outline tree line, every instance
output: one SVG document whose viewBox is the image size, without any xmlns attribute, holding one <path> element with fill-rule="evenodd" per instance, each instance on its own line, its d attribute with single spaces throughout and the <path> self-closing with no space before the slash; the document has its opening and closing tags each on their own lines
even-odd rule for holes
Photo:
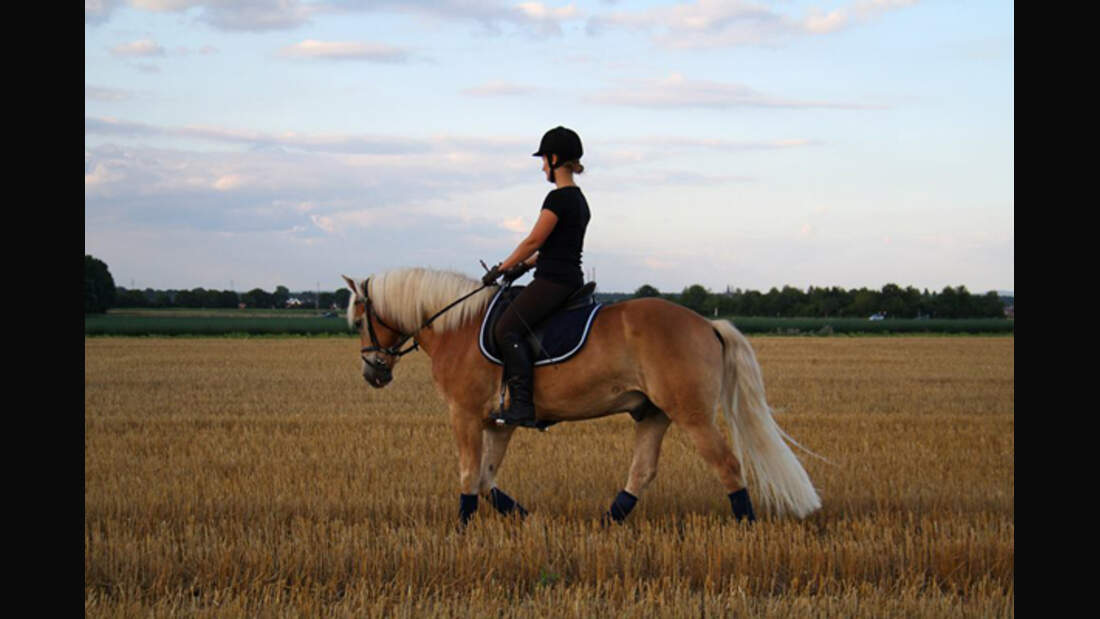
<svg viewBox="0 0 1100 619">
<path fill-rule="evenodd" d="M 737 289 L 715 294 L 698 284 L 687 287 L 680 294 L 663 294 L 651 285 L 643 285 L 634 292 L 632 298 L 659 297 L 678 303 L 706 316 L 718 315 L 785 317 L 855 317 L 866 318 L 876 314 L 893 318 L 986 318 L 1005 317 L 1005 306 L 1014 304 L 1014 297 L 1002 297 L 994 290 L 979 296 L 971 293 L 963 286 L 945 287 L 939 292 L 922 291 L 910 286 L 903 288 L 890 282 L 878 290 L 863 288 L 849 290 L 839 287 L 810 287 L 805 291 L 787 285 L 780 289 L 773 287 L 766 293 Z"/>
<path fill-rule="evenodd" d="M 116 287 L 115 302 L 114 307 L 155 308 L 237 308 L 243 305 L 248 308 L 285 308 L 292 298 L 300 302 L 300 307 L 309 309 L 316 308 L 327 310 L 333 308 L 345 308 L 350 297 L 350 290 L 345 288 L 317 293 L 312 291 L 292 293 L 286 286 L 278 285 L 272 293 L 258 287 L 241 294 L 235 291 L 198 288 L 187 290 L 157 290 L 150 288 L 141 290 Z"/>
<path fill-rule="evenodd" d="M 804 291 L 795 287 L 772 288 L 767 292 L 737 289 L 715 293 L 698 284 L 686 287 L 679 293 L 662 293 L 650 284 L 643 285 L 633 293 L 597 293 L 600 300 L 606 303 L 632 298 L 659 297 L 685 306 L 703 315 L 787 317 L 867 317 L 877 314 L 893 318 L 990 318 L 1005 316 L 1005 307 L 1014 303 L 1014 299 L 999 296 L 994 290 L 982 295 L 971 294 L 964 286 L 948 286 L 937 292 L 901 286 L 891 283 L 878 290 L 863 288 L 848 290 L 838 287 L 810 287 Z M 115 286 L 106 264 L 90 255 L 85 255 L 85 312 L 103 312 L 112 307 L 157 308 L 236 308 L 285 308 L 290 298 L 297 298 L 303 308 L 341 309 L 346 307 L 351 293 L 346 287 L 331 291 L 291 293 L 286 286 L 278 285 L 272 293 L 257 287 L 246 292 L 198 288 L 182 290 L 129 289 Z"/>
</svg>

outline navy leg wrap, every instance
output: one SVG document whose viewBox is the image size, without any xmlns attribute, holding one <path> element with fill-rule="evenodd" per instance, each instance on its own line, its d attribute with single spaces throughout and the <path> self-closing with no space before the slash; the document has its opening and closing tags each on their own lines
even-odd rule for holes
<svg viewBox="0 0 1100 619">
<path fill-rule="evenodd" d="M 460 497 L 460 519 L 462 525 L 466 525 L 471 517 L 476 512 L 478 505 L 478 495 L 476 494 L 471 495 L 461 494 Z"/>
<path fill-rule="evenodd" d="M 610 517 L 615 523 L 622 523 L 635 506 L 637 502 L 637 497 L 622 489 L 617 495 L 605 518 Z"/>
<path fill-rule="evenodd" d="M 522 518 L 526 517 L 529 513 L 524 508 L 505 493 L 494 487 L 490 492 L 490 500 L 494 508 L 500 513 L 504 515 L 510 515 L 516 512 Z"/>
<path fill-rule="evenodd" d="M 754 522 L 756 519 L 750 498 L 745 488 L 744 488 L 728 495 L 731 505 L 733 513 L 737 521 L 742 521 L 746 516 L 749 522 Z"/>
</svg>

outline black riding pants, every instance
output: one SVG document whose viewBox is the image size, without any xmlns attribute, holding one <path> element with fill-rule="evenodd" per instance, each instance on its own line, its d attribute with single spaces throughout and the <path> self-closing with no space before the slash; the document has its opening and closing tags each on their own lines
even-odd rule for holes
<svg viewBox="0 0 1100 619">
<path fill-rule="evenodd" d="M 494 338 L 499 345 L 506 341 L 507 334 L 517 335 L 522 339 L 539 323 L 560 308 L 576 288 L 545 279 L 534 279 L 512 302 L 504 312 L 494 328 Z"/>
</svg>

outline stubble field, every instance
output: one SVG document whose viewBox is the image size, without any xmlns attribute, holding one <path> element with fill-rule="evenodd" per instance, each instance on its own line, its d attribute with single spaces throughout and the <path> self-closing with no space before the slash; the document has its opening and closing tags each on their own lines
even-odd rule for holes
<svg viewBox="0 0 1100 619">
<path fill-rule="evenodd" d="M 655 616 L 1012 616 L 1014 612 L 1014 341 L 1013 337 L 817 338 L 752 337 L 777 420 L 790 435 L 832 463 L 800 454 L 825 506 L 804 521 L 764 519 L 752 526 L 736 524 L 720 482 L 674 425 L 665 439 L 660 472 L 624 526 L 602 529 L 598 520 L 627 478 L 634 425 L 628 415 L 553 427 L 547 434 L 517 430 L 497 483 L 532 512 L 522 523 L 499 516 L 484 501 L 466 532 L 457 532 L 457 456 L 445 409 L 430 380 L 426 355 L 415 352 L 398 365 L 393 385 L 371 390 L 360 377 L 356 341 L 350 338 L 220 339 L 86 338 L 85 343 L 85 608 L 87 616 Z"/>
</svg>

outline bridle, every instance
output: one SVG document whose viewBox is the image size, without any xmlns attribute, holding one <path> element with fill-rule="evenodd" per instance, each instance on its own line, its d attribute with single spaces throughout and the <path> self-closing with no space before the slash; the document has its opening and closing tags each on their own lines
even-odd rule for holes
<svg viewBox="0 0 1100 619">
<path fill-rule="evenodd" d="M 366 352 L 379 352 L 394 358 L 399 358 L 418 349 L 420 345 L 413 334 L 405 334 L 389 325 L 374 311 L 372 302 L 369 296 L 369 285 L 370 277 L 363 284 L 363 298 L 353 302 L 364 304 L 364 318 L 366 323 L 371 345 L 360 348 L 363 361 L 382 370 L 388 369 L 385 364 L 374 363 L 367 359 Z M 372 318 L 385 328 L 401 336 L 396 343 L 388 347 L 381 346 L 374 329 Z M 478 288 L 454 301 L 432 316 L 418 329 L 416 333 L 431 325 L 437 318 L 453 307 L 487 287 L 483 285 Z M 413 339 L 413 344 L 404 350 L 400 349 L 409 339 Z"/>
<path fill-rule="evenodd" d="M 387 324 L 374 310 L 369 294 L 369 277 L 364 283 L 363 288 L 364 294 L 362 299 L 357 299 L 355 303 L 364 305 L 364 316 L 371 344 L 360 349 L 364 362 L 371 363 L 366 357 L 364 353 L 373 352 L 381 352 L 391 357 L 399 358 L 417 349 L 419 345 L 413 335 L 407 335 Z M 392 332 L 399 334 L 400 338 L 396 343 L 388 347 L 381 346 L 374 329 L 372 318 Z M 413 345 L 402 351 L 401 347 L 412 337 Z"/>
</svg>

